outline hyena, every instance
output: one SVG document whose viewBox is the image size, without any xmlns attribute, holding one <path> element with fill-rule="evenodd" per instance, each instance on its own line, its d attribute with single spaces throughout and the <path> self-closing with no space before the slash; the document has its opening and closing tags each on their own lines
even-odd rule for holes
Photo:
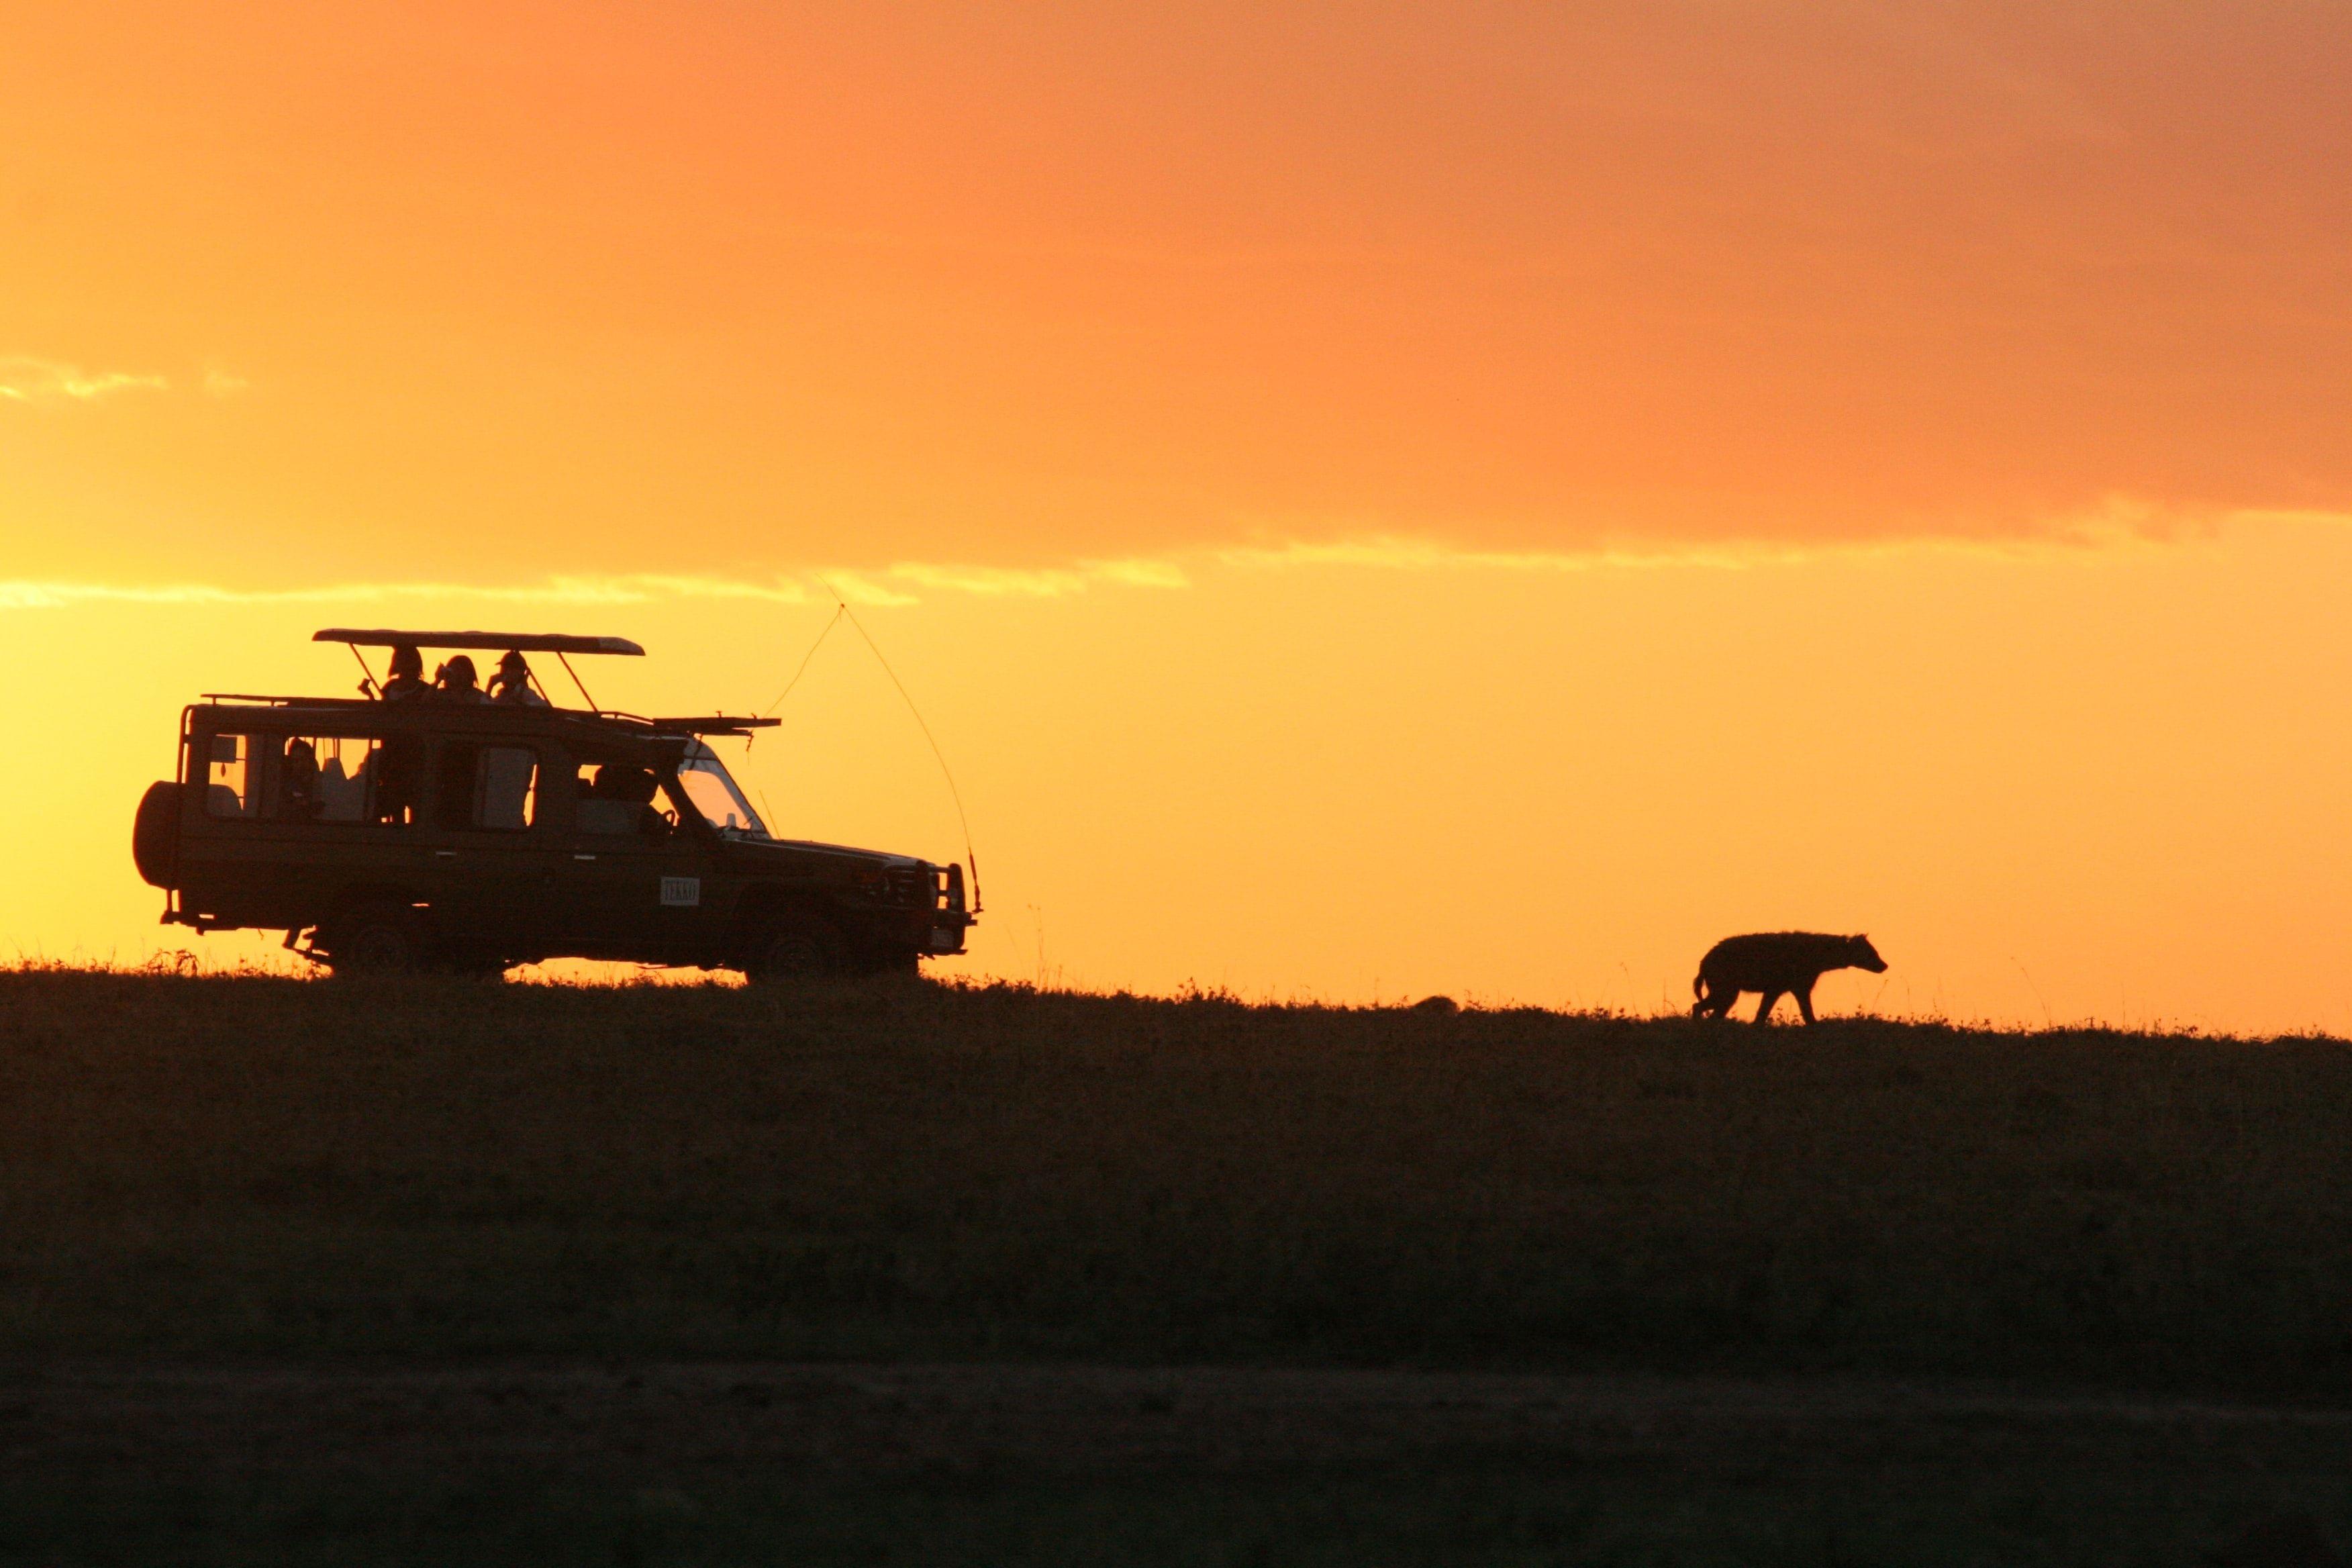
<svg viewBox="0 0 2352 1568">
<path fill-rule="evenodd" d="M 1755 1022 L 1764 1024 L 1781 994 L 1793 994 L 1806 1025 L 1815 1023 L 1811 994 L 1822 973 L 1849 966 L 1881 973 L 1888 967 L 1866 937 L 1790 931 L 1740 935 L 1723 940 L 1707 952 L 1694 980 L 1694 1016 L 1726 1017 L 1740 993 L 1756 992 L 1762 994 Z"/>
</svg>

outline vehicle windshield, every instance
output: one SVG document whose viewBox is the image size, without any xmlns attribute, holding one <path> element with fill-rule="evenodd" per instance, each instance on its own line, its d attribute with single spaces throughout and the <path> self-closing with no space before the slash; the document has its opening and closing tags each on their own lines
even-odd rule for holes
<svg viewBox="0 0 2352 1568">
<path fill-rule="evenodd" d="M 722 763 L 707 744 L 698 741 L 690 743 L 677 768 L 679 781 L 697 810 L 712 827 L 728 834 L 752 838 L 770 839 L 771 834 Z"/>
</svg>

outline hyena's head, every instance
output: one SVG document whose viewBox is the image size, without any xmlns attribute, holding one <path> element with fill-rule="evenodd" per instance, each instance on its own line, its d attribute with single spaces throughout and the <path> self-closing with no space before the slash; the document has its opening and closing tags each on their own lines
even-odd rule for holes
<svg viewBox="0 0 2352 1568">
<path fill-rule="evenodd" d="M 1847 939 L 1849 965 L 1874 973 L 1883 973 L 1889 967 L 1865 935 L 1855 935 Z"/>
</svg>

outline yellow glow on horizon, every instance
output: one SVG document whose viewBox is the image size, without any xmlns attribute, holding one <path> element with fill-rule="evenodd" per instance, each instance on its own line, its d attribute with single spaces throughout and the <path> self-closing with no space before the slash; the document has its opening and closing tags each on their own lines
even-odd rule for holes
<svg viewBox="0 0 2352 1568">
<path fill-rule="evenodd" d="M 2352 1026 L 2336 935 L 2352 920 L 2352 838 L 2339 823 L 2352 736 L 2322 721 L 2352 671 L 2334 630 L 2336 585 L 2352 577 L 2352 530 L 2278 519 L 2178 546 L 2003 559 L 1921 549 L 1720 569 L 1696 564 L 1516 573 L 1320 563 L 1280 570 L 1190 563 L 1185 592 L 1106 583 L 1063 596 L 930 592 L 919 603 L 862 609 L 946 746 L 971 810 L 991 911 L 955 973 L 1165 991 L 1190 982 L 1261 995 L 1361 1001 L 1430 994 L 1643 1012 L 1683 1005 L 1697 952 L 1734 929 L 1867 929 L 1895 965 L 1887 977 L 1825 981 L 1830 1005 L 2036 1024 L 2084 1018 L 2245 1029 Z M 25 952 L 134 959 L 161 945 L 267 957 L 255 938 L 161 931 L 127 858 L 131 805 L 169 763 L 174 713 L 200 689 L 345 690 L 358 674 L 346 651 L 304 640 L 339 615 L 325 597 L 239 605 L 92 600 L 0 612 L 0 655 L 22 733 L 70 737 L 70 770 L 17 769 L 0 786 L 0 817 L 43 826 L 0 870 L 0 938 Z M 787 726 L 730 756 L 787 834 L 960 858 L 947 792 L 894 691 L 854 637 L 834 637 L 781 712 Z M 654 656 L 584 669 L 602 701 L 629 708 L 765 708 L 831 613 L 825 603 L 655 594 L 564 609 L 565 627 L 638 637 Z M 420 596 L 399 606 L 419 622 L 479 619 L 480 602 Z"/>
</svg>

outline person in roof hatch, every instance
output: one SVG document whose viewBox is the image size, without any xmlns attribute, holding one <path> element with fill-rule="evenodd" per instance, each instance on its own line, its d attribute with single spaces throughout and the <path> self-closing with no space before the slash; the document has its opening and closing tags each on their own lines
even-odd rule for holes
<svg viewBox="0 0 2352 1568">
<path fill-rule="evenodd" d="M 469 656 L 461 653 L 455 656 L 439 668 L 433 694 L 441 701 L 471 704 L 486 703 L 488 700 L 479 688 L 477 670 Z"/>
<path fill-rule="evenodd" d="M 530 670 L 521 651 L 510 649 L 502 656 L 489 687 L 489 696 L 492 702 L 503 705 L 547 707 L 547 700 L 533 689 Z"/>
<path fill-rule="evenodd" d="M 424 679 L 421 653 L 415 646 L 404 644 L 394 647 L 388 678 L 380 689 L 383 700 L 392 701 L 414 699 L 424 695 L 429 689 Z"/>
<path fill-rule="evenodd" d="M 395 826 L 405 825 L 412 817 L 425 765 L 421 741 L 414 736 L 396 733 L 386 736 L 379 752 L 372 754 L 363 767 L 372 772 L 369 791 L 369 819 Z M 391 703 L 421 701 L 433 691 L 424 679 L 421 652 L 414 644 L 399 644 L 393 647 L 388 677 L 380 689 L 381 699 Z"/>
</svg>

